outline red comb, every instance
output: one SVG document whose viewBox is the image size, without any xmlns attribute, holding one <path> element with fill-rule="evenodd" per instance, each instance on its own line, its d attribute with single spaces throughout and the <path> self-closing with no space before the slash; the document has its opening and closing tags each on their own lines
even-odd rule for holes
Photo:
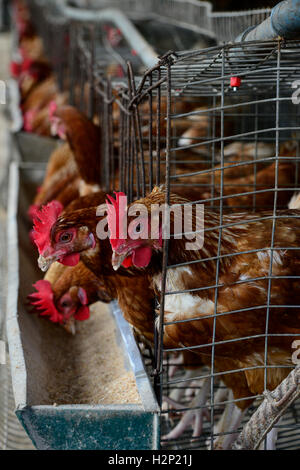
<svg viewBox="0 0 300 470">
<path fill-rule="evenodd" d="M 34 214 L 33 219 L 34 225 L 33 230 L 34 228 L 33 238 L 35 243 L 38 248 L 40 254 L 42 255 L 47 248 L 51 246 L 50 232 L 53 225 L 56 221 L 63 210 L 63 205 L 59 201 L 53 200 L 38 211 Z"/>
<path fill-rule="evenodd" d="M 107 201 L 106 199 L 107 209 L 108 214 L 107 217 L 108 225 L 110 232 L 110 242 L 113 249 L 115 249 L 125 240 L 126 234 L 124 234 L 123 221 L 127 214 L 127 209 L 126 211 L 127 203 L 127 199 L 126 195 L 122 192 L 114 192 L 116 199 L 109 195 L 107 195 Z M 121 227 L 119 226 L 121 221 Z"/>
<path fill-rule="evenodd" d="M 53 100 L 52 100 L 49 105 L 49 115 L 50 121 L 53 117 L 55 112 L 56 112 L 57 108 L 57 103 Z"/>
<path fill-rule="evenodd" d="M 35 308 L 41 316 L 49 316 L 50 321 L 57 323 L 63 323 L 63 316 L 56 308 L 53 299 L 54 296 L 50 282 L 45 280 L 39 280 L 32 286 L 38 291 L 29 295 L 28 298 L 30 302 Z"/>
<path fill-rule="evenodd" d="M 39 208 L 40 206 L 37 204 L 34 204 L 30 205 L 27 213 L 30 219 L 33 220 L 35 216 L 38 216 Z"/>
</svg>

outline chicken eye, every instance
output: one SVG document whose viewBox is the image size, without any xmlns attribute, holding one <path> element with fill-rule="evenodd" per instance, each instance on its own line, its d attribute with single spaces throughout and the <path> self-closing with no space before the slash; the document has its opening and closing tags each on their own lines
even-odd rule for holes
<svg viewBox="0 0 300 470">
<path fill-rule="evenodd" d="M 71 241 L 72 237 L 73 237 L 72 233 L 68 232 L 64 232 L 60 235 L 59 240 L 59 241 L 63 243 L 67 243 L 67 242 Z"/>
</svg>

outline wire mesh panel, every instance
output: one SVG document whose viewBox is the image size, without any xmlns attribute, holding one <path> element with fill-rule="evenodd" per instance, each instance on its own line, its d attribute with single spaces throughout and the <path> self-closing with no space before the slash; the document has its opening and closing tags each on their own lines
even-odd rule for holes
<svg viewBox="0 0 300 470">
<path fill-rule="evenodd" d="M 101 135 L 101 172 L 100 176 L 102 189 L 111 190 L 117 188 L 120 182 L 118 171 L 119 163 L 121 158 L 128 158 L 121 152 L 122 144 L 126 136 L 125 130 L 128 124 L 127 119 L 129 114 L 124 103 L 128 103 L 126 70 L 127 70 L 126 57 L 132 59 L 134 70 L 138 72 L 143 65 L 140 59 L 129 46 L 124 39 L 121 32 L 107 21 L 97 25 L 91 23 L 79 24 L 74 24 L 72 28 L 72 48 L 70 66 L 72 79 L 71 84 L 71 102 L 99 125 L 99 131 Z"/>
<path fill-rule="evenodd" d="M 45 53 L 50 62 L 57 77 L 58 84 L 61 89 L 66 89 L 68 86 L 69 77 L 68 72 L 68 58 L 70 39 L 70 21 L 66 18 L 62 17 L 56 7 L 54 2 L 41 3 L 35 0 L 30 0 L 28 3 L 31 21 L 37 33 L 42 40 Z"/>
<path fill-rule="evenodd" d="M 209 36 L 214 36 L 219 41 L 229 41 L 234 39 L 237 35 L 251 26 L 259 24 L 270 15 L 271 8 L 264 8 L 252 10 L 228 12 L 214 12 L 210 2 L 193 0 L 146 0 L 142 1 L 134 0 L 122 0 L 106 1 L 100 0 L 80 1 L 69 2 L 70 6 L 75 6 L 83 8 L 119 8 L 131 18 L 145 18 L 149 19 L 154 18 L 171 23 L 179 25 L 184 25 L 192 31 L 201 32 Z"/>
<path fill-rule="evenodd" d="M 102 186 L 113 189 L 115 185 L 108 182 L 113 180 L 117 162 L 123 161 L 121 168 L 127 167 L 120 175 L 120 187 L 128 190 L 129 194 L 138 196 L 144 194 L 140 189 L 140 183 L 145 184 L 145 170 L 137 156 L 143 154 L 143 141 L 146 134 L 153 142 L 152 135 L 147 128 L 147 115 L 152 109 L 150 92 L 149 97 L 149 103 L 145 103 L 138 110 L 134 98 L 136 92 L 134 76 L 144 74 L 145 66 L 140 55 L 133 49 L 121 30 L 117 28 L 112 21 L 105 20 L 97 23 L 72 21 L 70 27 L 70 102 L 87 114 L 90 118 L 95 117 L 100 124 L 103 161 L 104 167 L 101 172 Z M 177 40 L 180 47 L 184 44 L 188 47 L 197 40 L 197 35 L 187 35 L 187 31 L 173 26 L 167 27 L 164 32 L 168 33 L 165 38 L 165 42 L 161 42 L 157 32 L 160 27 L 156 22 L 147 22 L 137 21 L 135 26 L 147 41 L 155 41 L 155 48 L 160 42 L 159 51 L 164 51 L 170 46 L 174 46 Z M 150 184 L 154 179 L 154 171 L 159 175 L 161 166 L 157 164 L 155 170 L 150 166 Z M 160 137 L 160 124 L 153 124 L 153 130 L 157 129 L 157 143 Z M 138 177 L 138 183 L 132 191 L 133 178 Z M 129 132 L 131 137 L 125 141 Z"/>
<path fill-rule="evenodd" d="M 296 363 L 293 354 L 299 340 L 299 251 L 297 239 L 299 227 L 298 198 L 292 196 L 299 191 L 299 110 L 298 101 L 299 74 L 298 57 L 300 52 L 299 41 L 280 41 L 238 44 L 212 48 L 199 52 L 167 54 L 139 80 L 131 80 L 128 109 L 136 118 L 138 144 L 134 144 L 131 132 L 127 137 L 127 146 L 133 146 L 140 171 L 132 174 L 131 196 L 136 192 L 148 203 L 160 201 L 180 208 L 180 231 L 175 231 L 175 212 L 170 215 L 170 236 L 163 241 L 163 253 L 157 257 L 151 271 L 159 303 L 156 310 L 158 343 L 156 350 L 155 385 L 162 407 L 162 424 L 165 429 L 162 445 L 167 448 L 230 448 L 238 430 L 249 417 L 266 390 L 273 390 L 288 374 Z M 278 447 L 284 447 L 284 435 L 291 433 L 296 447 L 299 442 L 299 425 L 296 411 L 292 411 L 278 426 L 279 434 Z M 274 431 L 264 444 L 269 449 L 276 440 Z M 193 235 L 196 245 L 185 248 Z M 149 195 L 150 189 L 162 183 L 163 187 L 157 188 Z"/>
<path fill-rule="evenodd" d="M 42 38 L 45 52 L 53 67 L 62 88 L 67 89 L 71 88 L 71 93 L 76 83 L 78 89 L 78 81 L 82 80 L 87 62 L 91 63 L 89 74 L 95 63 L 103 74 L 106 73 L 111 76 L 123 76 L 126 69 L 126 60 L 130 60 L 143 72 L 145 68 L 142 57 L 137 54 L 124 32 L 116 26 L 113 13 L 106 16 L 93 18 L 93 14 L 87 10 L 82 10 L 82 18 L 72 14 L 54 1 L 43 4 L 34 0 L 30 0 L 29 4 L 31 17 L 38 34 Z M 76 67 L 78 58 L 80 62 L 80 67 Z M 124 31 L 128 25 L 125 20 Z M 141 24 L 138 28 L 143 29 Z M 90 75 L 86 74 L 90 80 Z"/>
<path fill-rule="evenodd" d="M 271 10 L 270 8 L 265 8 L 263 9 L 258 9 L 245 11 L 225 12 L 216 12 L 212 13 L 211 17 L 212 25 L 212 29 L 216 36 L 219 42 L 223 41 L 227 42 L 235 39 L 239 34 L 252 26 L 258 25 L 263 21 L 270 16 Z"/>
</svg>

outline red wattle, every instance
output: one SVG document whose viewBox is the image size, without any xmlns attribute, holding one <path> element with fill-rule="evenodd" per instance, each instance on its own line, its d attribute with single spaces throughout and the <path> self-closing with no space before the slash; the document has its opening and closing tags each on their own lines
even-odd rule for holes
<svg viewBox="0 0 300 470">
<path fill-rule="evenodd" d="M 149 264 L 151 259 L 152 253 L 152 249 L 149 247 L 142 247 L 135 250 L 134 251 L 132 257 L 132 263 L 137 267 L 147 267 Z"/>
<path fill-rule="evenodd" d="M 122 266 L 126 268 L 130 267 L 130 265 L 131 267 L 133 263 L 132 262 L 132 255 L 128 256 L 122 263 Z"/>
<path fill-rule="evenodd" d="M 80 307 L 76 314 L 75 313 L 74 318 L 78 321 L 82 321 L 87 320 L 90 316 L 90 311 L 88 306 L 83 306 L 81 307 Z"/>
<path fill-rule="evenodd" d="M 38 217 L 38 213 L 39 209 L 40 206 L 36 204 L 33 204 L 29 206 L 28 212 L 27 212 L 30 219 L 33 220 L 34 216 Z"/>
<path fill-rule="evenodd" d="M 80 254 L 78 253 L 74 253 L 76 254 L 72 254 L 66 255 L 59 259 L 59 262 L 64 265 L 67 266 L 74 266 L 78 264 L 80 259 Z"/>
</svg>

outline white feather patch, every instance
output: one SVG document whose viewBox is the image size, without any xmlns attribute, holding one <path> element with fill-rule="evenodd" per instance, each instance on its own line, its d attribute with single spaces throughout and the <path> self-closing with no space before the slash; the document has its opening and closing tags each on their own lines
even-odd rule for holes
<svg viewBox="0 0 300 470">
<path fill-rule="evenodd" d="M 283 258 L 284 252 L 285 251 L 279 250 L 280 251 L 273 250 L 273 264 L 282 265 L 283 263 L 282 256 Z M 271 258 L 272 254 L 271 255 L 271 250 L 265 250 L 267 251 L 263 251 L 257 252 L 257 256 L 260 262 L 266 262 L 268 258 L 269 259 Z"/>
<path fill-rule="evenodd" d="M 214 302 L 206 298 L 201 298 L 200 296 L 185 292 L 187 293 L 175 294 L 170 294 L 165 296 L 165 321 L 175 321 L 178 319 L 186 319 L 204 315 L 213 315 L 214 313 L 215 306 Z M 167 274 L 166 292 L 172 292 L 186 289 L 183 280 L 183 275 L 193 275 L 191 268 L 187 266 L 183 266 L 169 270 Z M 161 289 L 161 276 L 156 276 L 153 281 L 160 292 Z"/>
</svg>

